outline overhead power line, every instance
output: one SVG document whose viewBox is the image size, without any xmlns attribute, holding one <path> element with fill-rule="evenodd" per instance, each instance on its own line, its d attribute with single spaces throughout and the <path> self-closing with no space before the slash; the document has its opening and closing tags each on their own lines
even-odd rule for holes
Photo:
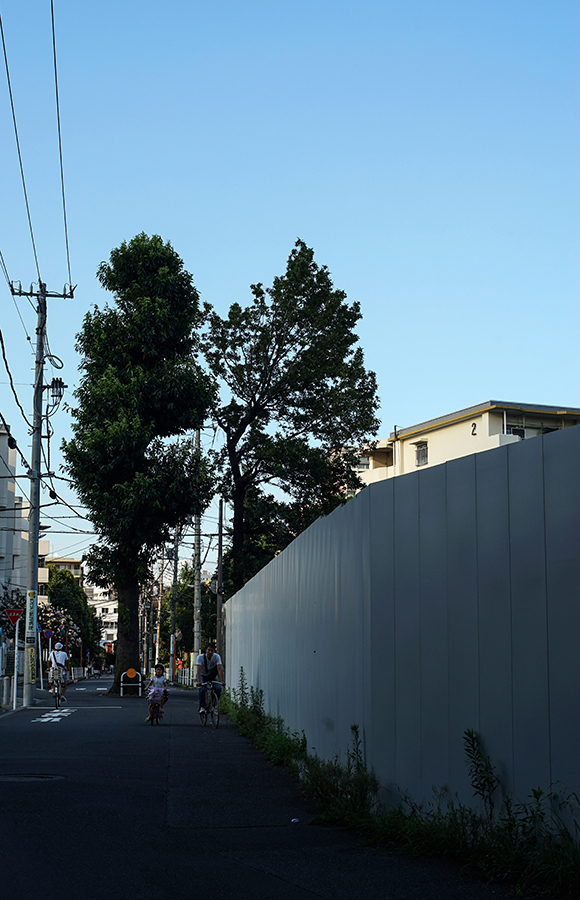
<svg viewBox="0 0 580 900">
<path fill-rule="evenodd" d="M 2 331 L 0 329 L 0 345 L 3 359 L 10 383 L 11 389 L 18 407 L 28 427 L 33 428 L 21 404 L 17 394 L 12 376 L 7 359 Z"/>
<path fill-rule="evenodd" d="M 41 282 L 41 278 L 34 236 L 26 186 L 22 157 L 20 145 L 11 84 L 4 31 L 1 14 L 0 16 L 0 30 L 2 41 L 5 65 L 14 130 L 19 161 L 21 177 L 32 245 L 38 278 Z"/>
<path fill-rule="evenodd" d="M 63 162 L 60 111 L 57 68 L 56 44 L 54 14 L 54 5 L 53 0 L 51 0 L 52 41 L 53 47 L 54 70 L 56 105 L 59 151 L 61 182 L 64 228 L 65 238 L 69 283 L 72 286 L 67 220 L 66 210 L 65 191 Z"/>
</svg>

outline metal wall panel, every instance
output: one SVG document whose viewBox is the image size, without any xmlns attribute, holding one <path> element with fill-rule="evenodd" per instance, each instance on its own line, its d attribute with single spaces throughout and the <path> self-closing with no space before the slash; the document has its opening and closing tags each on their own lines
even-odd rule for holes
<svg viewBox="0 0 580 900">
<path fill-rule="evenodd" d="M 580 442 L 579 427 L 543 436 L 546 530 L 546 560 L 549 642 L 549 674 L 552 760 L 552 776 L 577 791 L 579 783 L 578 748 L 580 744 L 579 688 L 580 682 L 580 609 L 579 596 L 580 574 Z"/>
<path fill-rule="evenodd" d="M 449 783 L 449 682 L 448 645 L 446 489 L 446 467 L 442 465 L 425 470 L 419 481 L 419 521 L 420 533 L 419 537 L 421 614 L 421 695 L 422 795 L 429 796 L 434 785 L 442 786 Z"/>
<path fill-rule="evenodd" d="M 483 740 L 484 752 L 493 752 L 495 758 L 499 760 L 497 773 L 508 793 L 513 790 L 512 679 L 511 618 L 509 542 L 509 522 L 507 446 L 492 453 L 481 453 L 476 456 L 477 521 L 477 555 L 480 717 L 479 727 Z"/>
<path fill-rule="evenodd" d="M 448 599 L 449 704 L 449 752 L 452 794 L 457 791 L 464 802 L 470 801 L 472 792 L 464 759 L 463 736 L 465 729 L 472 728 L 479 731 L 479 649 L 478 620 L 475 455 L 447 463 L 447 563 Z"/>
<path fill-rule="evenodd" d="M 421 641 L 419 537 L 419 507 L 418 478 L 402 476 L 395 480 L 394 494 L 395 544 L 394 576 L 395 580 L 395 670 L 396 684 L 395 688 L 397 725 L 396 732 L 396 781 L 417 796 L 420 789 L 421 757 Z"/>
<path fill-rule="evenodd" d="M 369 735 L 367 741 L 367 751 L 370 759 L 379 763 L 387 791 L 396 791 L 396 753 L 395 646 L 394 527 L 394 479 L 376 484 L 372 491 L 367 491 L 370 503 L 370 520 L 369 535 L 371 591 L 370 612 L 370 704 Z"/>
<path fill-rule="evenodd" d="M 508 446 L 510 549 L 511 620 L 514 763 L 514 794 L 524 798 L 532 786 L 551 784 L 550 763 L 547 629 L 544 510 L 543 443 L 540 437 Z"/>
</svg>

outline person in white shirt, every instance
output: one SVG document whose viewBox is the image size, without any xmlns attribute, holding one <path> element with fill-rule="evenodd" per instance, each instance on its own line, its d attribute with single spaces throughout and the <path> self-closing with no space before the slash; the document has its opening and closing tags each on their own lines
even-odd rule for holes
<svg viewBox="0 0 580 900">
<path fill-rule="evenodd" d="M 61 701 L 66 702 L 67 675 L 69 668 L 68 654 L 63 650 L 63 643 L 57 642 L 53 651 L 50 653 L 48 663 L 48 681 L 49 679 L 48 689 L 53 692 L 53 686 L 56 680 L 60 682 L 62 687 L 61 692 Z"/>
<path fill-rule="evenodd" d="M 215 651 L 215 645 L 209 642 L 204 653 L 198 656 L 196 661 L 197 683 L 199 689 L 199 702 L 200 712 L 205 712 L 205 705 L 206 689 L 204 685 L 209 682 L 215 682 L 219 679 L 220 684 L 216 685 L 215 688 L 218 698 L 221 696 L 222 686 L 225 686 L 223 667 L 221 657 Z"/>
</svg>

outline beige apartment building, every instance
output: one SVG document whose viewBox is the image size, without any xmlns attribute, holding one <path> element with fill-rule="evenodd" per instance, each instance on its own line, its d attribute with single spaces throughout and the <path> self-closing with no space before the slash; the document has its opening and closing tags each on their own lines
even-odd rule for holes
<svg viewBox="0 0 580 900">
<path fill-rule="evenodd" d="M 82 562 L 73 558 L 47 557 L 49 541 L 43 541 L 39 543 L 46 545 L 47 554 L 41 552 L 43 548 L 39 547 L 39 568 L 38 572 L 39 588 L 39 597 L 47 595 L 47 588 L 49 577 L 49 571 L 48 566 L 54 566 L 58 571 L 63 570 L 68 570 L 76 579 L 80 586 L 84 588 L 82 566 Z"/>
<path fill-rule="evenodd" d="M 411 472 L 421 468 L 438 465 L 454 459 L 534 437 L 541 434 L 580 424 L 580 409 L 513 403 L 492 400 L 405 428 L 395 428 L 388 439 L 377 440 L 359 460 L 358 472 L 365 485 Z"/>
</svg>

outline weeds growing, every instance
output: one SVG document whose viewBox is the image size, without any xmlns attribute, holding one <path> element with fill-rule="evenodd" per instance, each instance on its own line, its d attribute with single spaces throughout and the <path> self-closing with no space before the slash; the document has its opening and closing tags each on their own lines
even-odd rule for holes
<svg viewBox="0 0 580 900">
<path fill-rule="evenodd" d="M 474 797 L 479 799 L 480 809 L 468 807 L 457 799 L 446 801 L 447 788 L 434 789 L 433 800 L 419 803 L 403 792 L 395 804 L 387 805 L 378 803 L 380 781 L 365 764 L 358 725 L 351 725 L 351 745 L 343 762 L 338 754 L 330 760 L 323 760 L 316 754 L 308 754 L 305 733 L 290 732 L 280 717 L 274 717 L 265 712 L 263 691 L 249 687 L 242 667 L 238 689 L 222 698 L 222 708 L 237 726 L 272 763 L 289 767 L 297 774 L 306 793 L 315 800 L 319 809 L 318 822 L 360 828 L 372 842 L 400 848 L 414 855 L 442 856 L 463 861 L 489 881 L 513 883 L 520 896 L 578 900 L 580 896 L 580 835 L 577 823 L 580 813 L 580 802 L 577 795 L 558 785 L 547 793 L 540 788 L 533 789 L 526 802 L 516 803 L 510 798 L 498 799 L 501 785 L 490 757 L 483 752 L 478 734 L 469 728 L 464 733 L 464 750 Z"/>
</svg>

